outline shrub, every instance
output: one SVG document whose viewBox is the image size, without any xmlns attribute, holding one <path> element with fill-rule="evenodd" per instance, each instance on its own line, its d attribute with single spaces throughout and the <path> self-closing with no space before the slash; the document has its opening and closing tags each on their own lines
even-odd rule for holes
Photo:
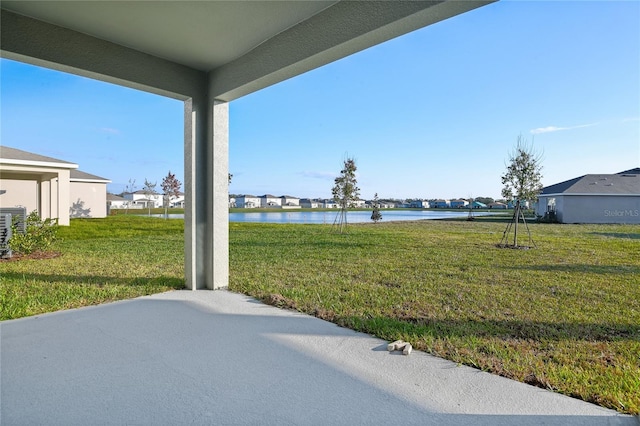
<svg viewBox="0 0 640 426">
<path fill-rule="evenodd" d="M 37 251 L 46 251 L 57 239 L 58 226 L 57 219 L 40 219 L 38 212 L 34 209 L 25 219 L 25 232 L 20 232 L 19 225 L 21 218 L 15 216 L 12 226 L 12 236 L 8 243 L 13 252 L 21 254 L 30 254 Z"/>
</svg>

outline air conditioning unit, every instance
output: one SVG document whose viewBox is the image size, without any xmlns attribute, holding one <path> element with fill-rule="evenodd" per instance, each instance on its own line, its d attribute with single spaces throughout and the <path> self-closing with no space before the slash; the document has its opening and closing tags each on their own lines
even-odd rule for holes
<svg viewBox="0 0 640 426">
<path fill-rule="evenodd" d="M 20 207 L 13 208 L 0 208 L 0 257 L 5 258 L 9 258 L 13 255 L 9 246 L 9 240 L 11 239 L 13 230 L 12 227 L 12 223 L 16 220 L 16 227 L 17 231 L 22 233 L 26 232 L 26 225 L 25 221 L 26 215 L 26 208 Z"/>
</svg>

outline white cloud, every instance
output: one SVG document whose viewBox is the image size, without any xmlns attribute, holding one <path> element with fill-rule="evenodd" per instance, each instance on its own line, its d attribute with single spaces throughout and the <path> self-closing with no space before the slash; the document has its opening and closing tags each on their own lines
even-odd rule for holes
<svg viewBox="0 0 640 426">
<path fill-rule="evenodd" d="M 580 128 L 591 127 L 596 125 L 599 123 L 590 123 L 592 124 L 588 124 L 566 127 L 550 126 L 533 129 L 529 132 L 532 134 L 538 134 L 547 133 L 566 130 L 571 130 Z"/>
</svg>

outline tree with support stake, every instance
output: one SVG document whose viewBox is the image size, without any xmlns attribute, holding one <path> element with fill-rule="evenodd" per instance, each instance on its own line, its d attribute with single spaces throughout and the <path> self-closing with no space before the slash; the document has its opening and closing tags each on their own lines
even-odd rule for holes
<svg viewBox="0 0 640 426">
<path fill-rule="evenodd" d="M 380 204 L 378 199 L 378 195 L 379 194 L 375 193 L 373 201 L 373 208 L 372 212 L 371 219 L 374 223 L 378 223 L 378 221 L 382 220 L 382 215 L 380 212 Z"/>
<path fill-rule="evenodd" d="M 355 173 L 357 169 L 354 158 L 347 158 L 344 162 L 344 166 L 339 176 L 335 178 L 334 185 L 332 189 L 333 200 L 339 205 L 340 210 L 334 222 L 334 227 L 337 227 L 339 233 L 343 233 L 347 225 L 347 210 L 355 206 L 355 202 L 359 197 L 359 190 Z"/>
<path fill-rule="evenodd" d="M 157 186 L 157 182 L 151 182 L 147 179 L 145 178 L 144 186 L 143 188 L 143 192 L 146 198 L 146 202 L 148 209 L 148 214 L 150 217 L 151 213 L 151 205 L 154 204 L 153 198 L 156 194 L 155 187 Z"/>
<path fill-rule="evenodd" d="M 541 161 L 543 157 L 533 149 L 533 145 L 528 145 L 526 139 L 519 135 L 514 151 L 510 154 L 506 172 L 501 178 L 504 186 L 502 190 L 502 196 L 509 200 L 515 200 L 514 213 L 512 219 L 506 227 L 499 247 L 526 248 L 535 247 L 529 228 L 524 216 L 522 202 L 527 200 L 532 201 L 537 199 L 542 187 Z M 525 224 L 529 239 L 529 246 L 518 246 L 518 224 L 520 220 Z"/>
<path fill-rule="evenodd" d="M 163 193 L 164 215 L 165 219 L 168 218 L 168 208 L 172 198 L 177 198 L 179 195 L 181 184 L 181 182 L 169 171 L 167 176 L 163 178 L 161 186 Z"/>
</svg>

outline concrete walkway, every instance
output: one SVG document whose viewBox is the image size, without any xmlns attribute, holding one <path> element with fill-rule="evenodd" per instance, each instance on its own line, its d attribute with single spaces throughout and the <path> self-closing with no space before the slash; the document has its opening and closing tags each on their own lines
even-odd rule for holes
<svg viewBox="0 0 640 426">
<path fill-rule="evenodd" d="M 131 300 L 10 321 L 0 322 L 0 425 L 213 425 L 311 425 L 411 425 L 640 425 L 637 417 L 624 416 L 588 403 L 469 368 L 415 351 L 410 356 L 386 352 L 386 342 L 312 317 L 268 306 L 245 296 L 225 291 L 177 291 Z"/>
</svg>

